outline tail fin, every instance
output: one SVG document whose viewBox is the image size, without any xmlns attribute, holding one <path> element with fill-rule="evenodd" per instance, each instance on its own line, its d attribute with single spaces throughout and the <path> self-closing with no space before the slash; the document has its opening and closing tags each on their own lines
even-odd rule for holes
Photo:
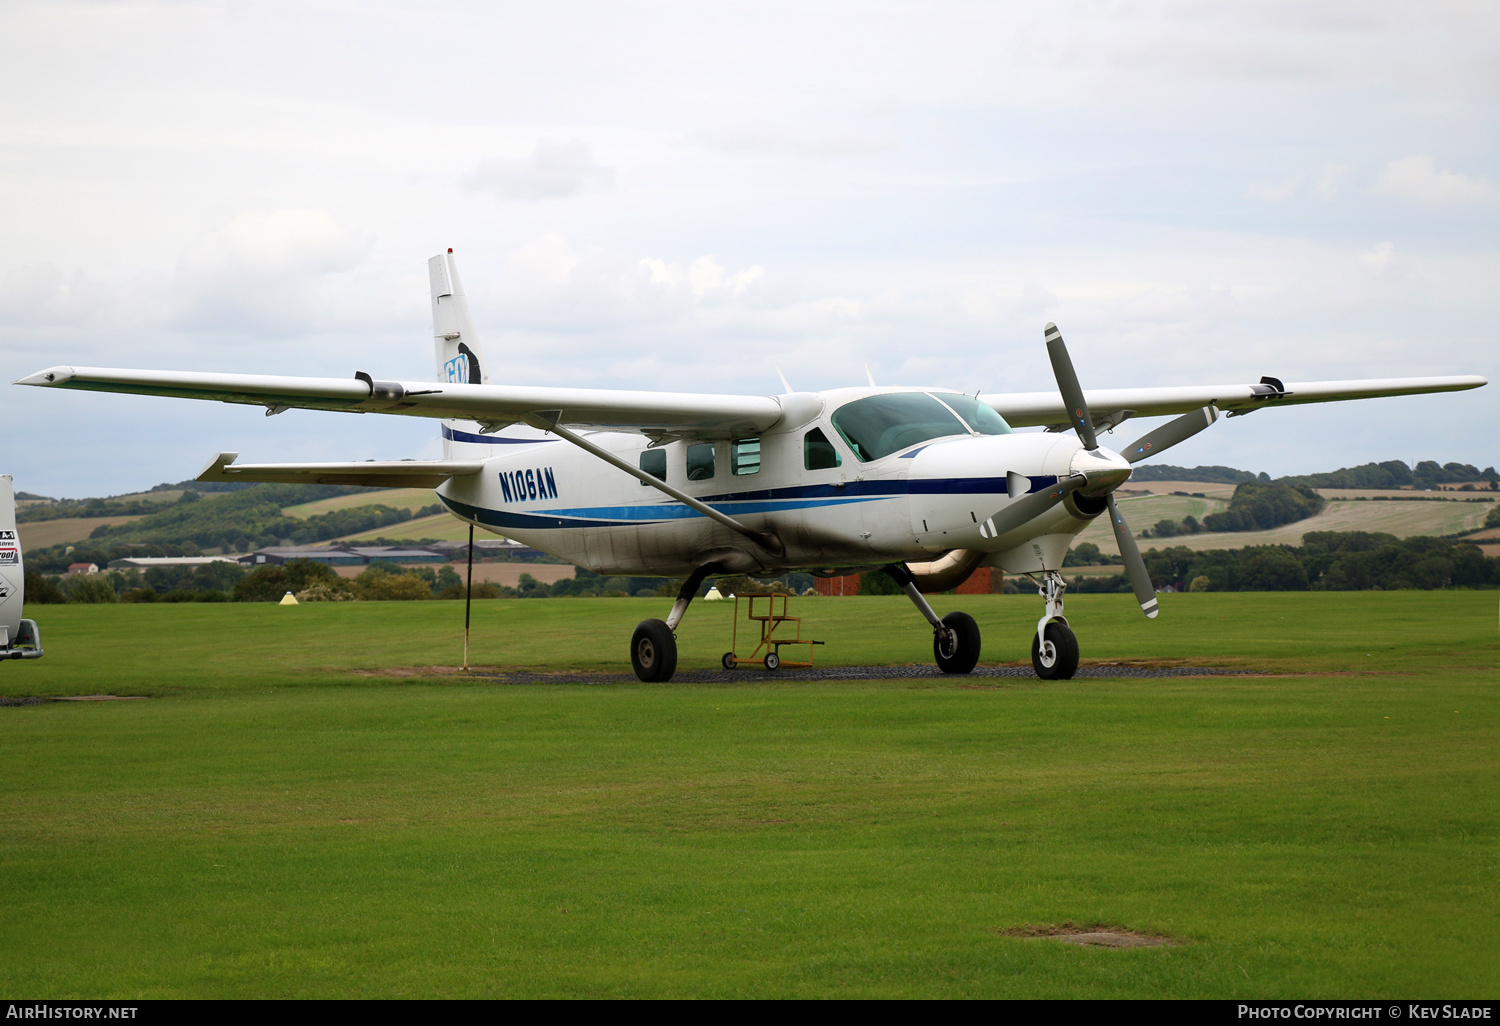
<svg viewBox="0 0 1500 1026">
<path fill-rule="evenodd" d="M 439 382 L 488 384 L 487 364 L 482 357 L 478 336 L 473 325 L 451 248 L 445 253 L 429 258 L 429 271 L 433 317 L 433 328 Z"/>
<path fill-rule="evenodd" d="M 432 257 L 428 261 L 433 315 L 433 327 L 438 379 L 440 383 L 490 384 L 489 363 L 483 355 L 451 249 Z M 508 426 L 501 431 L 490 430 L 473 421 L 445 419 L 442 424 L 444 458 L 449 460 L 486 459 L 505 451 L 496 447 L 533 443 L 546 440 L 542 433 L 523 425 Z"/>
</svg>

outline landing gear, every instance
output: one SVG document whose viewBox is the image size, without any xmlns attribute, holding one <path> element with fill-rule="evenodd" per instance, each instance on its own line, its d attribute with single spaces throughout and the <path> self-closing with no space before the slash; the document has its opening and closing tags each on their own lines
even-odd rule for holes
<svg viewBox="0 0 1500 1026">
<path fill-rule="evenodd" d="M 941 619 L 946 631 L 934 631 L 934 654 L 938 667 L 946 673 L 967 674 L 973 670 L 979 658 L 981 639 L 980 632 L 972 616 L 962 612 L 953 612 Z"/>
<path fill-rule="evenodd" d="M 882 567 L 882 572 L 893 579 L 934 628 L 934 654 L 938 666 L 944 673 L 967 674 L 973 670 L 979 658 L 981 638 L 977 625 L 972 617 L 962 612 L 953 612 L 940 620 L 917 587 L 913 576 L 905 564 L 898 563 Z"/>
<path fill-rule="evenodd" d="M 1031 650 L 1032 665 L 1039 678 L 1047 680 L 1072 679 L 1077 669 L 1079 658 L 1079 649 L 1076 637 L 1068 626 L 1056 621 L 1044 625 L 1044 637 L 1033 636 Z"/>
<path fill-rule="evenodd" d="M 698 589 L 706 578 L 722 569 L 718 563 L 711 563 L 696 569 L 683 584 L 666 621 L 654 619 L 643 621 L 637 626 L 631 641 L 631 658 L 633 669 L 642 682 L 666 682 L 675 674 L 677 659 L 675 629 L 679 625 Z"/>
<path fill-rule="evenodd" d="M 1063 614 L 1066 583 L 1056 570 L 1044 571 L 1039 591 L 1045 601 L 1045 610 L 1032 641 L 1032 664 L 1039 678 L 1046 680 L 1070 679 L 1075 675 L 1079 660 L 1078 643 Z"/>
<path fill-rule="evenodd" d="M 675 671 L 677 659 L 677 648 L 674 633 L 663 620 L 651 619 L 640 622 L 635 631 L 631 643 L 631 657 L 634 670 L 639 679 L 644 682 L 662 682 L 670 680 Z"/>
</svg>

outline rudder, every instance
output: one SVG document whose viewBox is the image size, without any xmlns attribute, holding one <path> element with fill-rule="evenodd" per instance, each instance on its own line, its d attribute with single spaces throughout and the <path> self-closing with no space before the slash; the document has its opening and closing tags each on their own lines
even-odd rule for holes
<svg viewBox="0 0 1500 1026">
<path fill-rule="evenodd" d="M 465 293 L 458 275 L 451 247 L 446 253 L 429 258 L 429 272 L 438 378 L 439 382 L 485 384 L 489 380 L 477 333 L 473 326 Z"/>
</svg>

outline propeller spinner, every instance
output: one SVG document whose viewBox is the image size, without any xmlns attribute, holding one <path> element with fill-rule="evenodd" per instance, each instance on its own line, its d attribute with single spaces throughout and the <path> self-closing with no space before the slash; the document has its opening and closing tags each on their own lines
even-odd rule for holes
<svg viewBox="0 0 1500 1026">
<path fill-rule="evenodd" d="M 1122 457 L 1099 447 L 1091 413 L 1066 346 L 1057 326 L 1049 321 L 1043 332 L 1058 388 L 1067 407 L 1070 421 L 1089 458 L 1074 460 L 1074 473 L 1050 488 L 1023 497 L 988 519 L 984 525 L 991 537 L 1003 534 L 1046 512 L 1072 492 L 1089 487 L 1089 493 L 1107 498 L 1111 524 L 1133 589 L 1144 614 L 1152 619 L 1158 615 L 1158 606 L 1151 577 L 1128 526 L 1111 493 L 1129 477 L 1129 463 L 1164 450 L 1212 423 L 1217 413 L 1211 406 L 1173 421 L 1141 439 L 1131 451 L 1139 454 Z"/>
</svg>

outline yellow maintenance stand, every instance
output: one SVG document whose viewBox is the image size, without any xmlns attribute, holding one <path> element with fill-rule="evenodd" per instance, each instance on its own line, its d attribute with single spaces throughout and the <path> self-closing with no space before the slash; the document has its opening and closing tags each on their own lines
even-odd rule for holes
<svg viewBox="0 0 1500 1026">
<path fill-rule="evenodd" d="M 742 664 L 760 662 L 768 670 L 775 670 L 782 666 L 804 668 L 813 666 L 813 647 L 825 642 L 801 638 L 801 618 L 787 615 L 789 595 L 770 594 L 746 596 L 748 621 L 759 623 L 759 643 L 751 654 L 743 658 L 736 654 L 740 596 L 735 596 L 734 628 L 731 651 L 725 653 L 721 661 L 725 670 L 731 670 Z M 782 661 L 780 648 L 787 645 L 808 645 L 808 661 Z M 777 600 L 781 606 L 777 612 Z M 789 623 L 793 628 L 784 628 Z"/>
</svg>

